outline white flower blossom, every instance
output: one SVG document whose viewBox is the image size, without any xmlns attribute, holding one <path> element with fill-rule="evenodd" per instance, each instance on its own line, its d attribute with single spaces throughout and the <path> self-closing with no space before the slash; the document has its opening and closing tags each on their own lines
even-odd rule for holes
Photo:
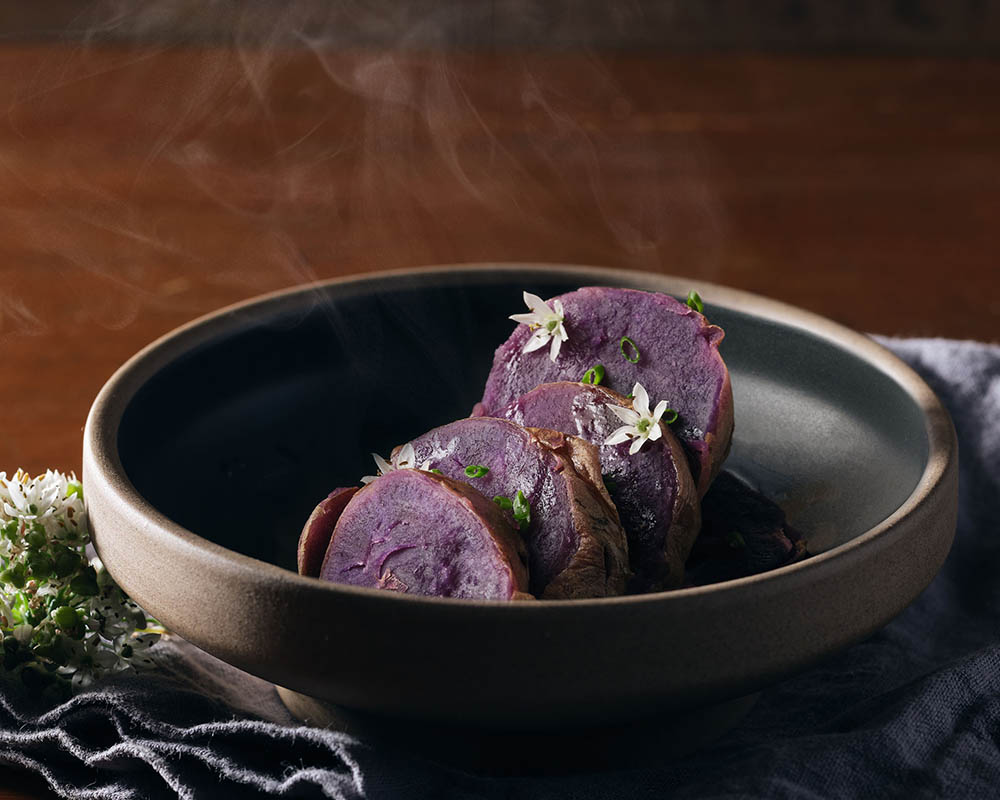
<svg viewBox="0 0 1000 800">
<path fill-rule="evenodd" d="M 401 447 L 398 454 L 392 461 L 388 461 L 375 453 L 371 454 L 376 464 L 378 471 L 377 475 L 362 476 L 361 482 L 366 485 L 381 476 L 398 469 L 411 469 L 416 468 L 415 457 L 415 451 L 412 443 L 407 443 Z M 419 469 L 427 471 L 430 467 L 430 461 L 428 460 L 420 465 Z"/>
<path fill-rule="evenodd" d="M 658 440 L 662 434 L 660 423 L 661 418 L 668 409 L 667 401 L 661 400 L 650 413 L 648 393 L 640 383 L 636 382 L 632 390 L 633 400 L 631 409 L 613 405 L 608 407 L 624 424 L 609 435 L 605 441 L 605 445 L 619 444 L 631 439 L 632 443 L 629 449 L 629 455 L 637 453 L 647 440 Z"/>
<path fill-rule="evenodd" d="M 564 310 L 560 299 L 554 299 L 552 309 L 537 295 L 524 291 L 523 298 L 526 305 L 531 309 L 530 313 L 515 314 L 510 316 L 511 320 L 528 325 L 532 333 L 521 352 L 528 353 L 543 347 L 546 343 L 550 343 L 549 356 L 551 361 L 556 362 L 562 343 L 568 339 L 564 323 Z"/>
<path fill-rule="evenodd" d="M 47 669 L 56 668 L 59 674 L 72 680 L 73 687 L 85 686 L 105 674 L 153 664 L 145 652 L 163 630 L 126 596 L 96 558 L 90 563 L 85 550 L 90 538 L 82 489 L 75 476 L 50 470 L 33 478 L 20 469 L 11 476 L 0 471 L 0 634 L 14 637 L 26 654 Z"/>
</svg>

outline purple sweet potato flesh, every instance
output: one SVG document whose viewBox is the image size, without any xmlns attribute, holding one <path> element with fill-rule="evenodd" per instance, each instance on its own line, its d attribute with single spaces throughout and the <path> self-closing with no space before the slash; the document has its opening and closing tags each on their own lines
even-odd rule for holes
<svg viewBox="0 0 1000 800">
<path fill-rule="evenodd" d="M 662 437 L 655 441 L 648 440 L 637 453 L 629 455 L 629 442 L 607 446 L 602 444 L 622 422 L 608 408 L 612 405 L 630 408 L 632 403 L 620 394 L 604 387 L 567 382 L 556 382 L 536 387 L 497 414 L 522 425 L 553 429 L 577 437 L 596 446 L 604 482 L 617 509 L 628 538 L 629 558 L 634 577 L 629 588 L 636 593 L 679 587 L 684 579 L 684 564 L 700 525 L 700 510 L 695 487 L 684 452 L 669 427 L 661 423 Z"/>
<path fill-rule="evenodd" d="M 696 584 L 712 583 L 767 571 L 807 558 L 806 543 L 800 533 L 789 525 L 782 508 L 727 470 L 719 474 L 702 502 L 702 530 L 695 542 L 687 567 L 689 581 Z"/>
<path fill-rule="evenodd" d="M 320 571 L 321 579 L 353 585 L 430 596 L 493 600 L 527 599 L 527 574 L 523 544 L 512 525 L 497 506 L 470 487 L 443 477 L 416 469 L 399 469 L 381 476 L 357 492 L 340 515 Z"/>
<path fill-rule="evenodd" d="M 321 502 L 315 508 L 305 523 L 298 542 L 297 557 L 298 572 L 303 575 L 314 577 L 318 576 L 330 540 L 337 522 L 344 508 L 357 491 L 358 487 L 336 488 Z"/>
<path fill-rule="evenodd" d="M 621 288 L 585 287 L 561 296 L 568 340 L 563 342 L 556 362 L 550 360 L 547 346 L 529 353 L 521 352 L 532 331 L 521 323 L 496 352 L 483 397 L 473 414 L 494 415 L 524 394 L 542 383 L 579 380 L 589 368 L 601 363 L 606 370 L 603 386 L 627 395 L 638 380 L 648 392 L 652 405 L 663 399 L 681 415 L 672 428 L 686 449 L 700 497 L 704 494 L 728 453 L 733 425 L 733 399 L 728 371 L 717 349 L 725 333 L 718 327 L 707 323 L 705 317 L 671 297 L 661 294 Z M 640 356 L 633 364 L 621 354 L 622 336 L 633 340 Z"/>
<path fill-rule="evenodd" d="M 440 470 L 444 475 L 469 484 L 488 498 L 499 496 L 514 498 L 520 489 L 530 506 L 530 521 L 521 532 L 528 546 L 531 593 L 546 599 L 608 596 L 623 593 L 628 571 L 627 543 L 618 516 L 599 478 L 599 458 L 591 445 L 558 432 L 529 430 L 508 420 L 481 417 L 459 420 L 435 429 L 412 440 L 417 464 Z M 472 464 L 490 469 L 483 477 L 469 477 L 464 470 Z M 392 456 L 398 458 L 399 447 Z"/>
</svg>

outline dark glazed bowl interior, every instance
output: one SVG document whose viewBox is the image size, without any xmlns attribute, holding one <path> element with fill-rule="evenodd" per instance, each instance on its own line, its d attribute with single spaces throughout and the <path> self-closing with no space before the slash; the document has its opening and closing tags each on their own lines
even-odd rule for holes
<svg viewBox="0 0 1000 800">
<path fill-rule="evenodd" d="M 496 348 L 513 328 L 506 315 L 520 311 L 522 286 L 545 297 L 578 288 L 560 276 L 533 275 L 527 282 L 487 273 L 466 286 L 396 287 L 390 282 L 373 292 L 331 296 L 319 288 L 262 308 L 244 311 L 245 323 L 186 354 L 151 378 L 130 403 L 121 422 L 118 443 L 124 471 L 141 495 L 173 521 L 225 547 L 294 570 L 296 542 L 303 520 L 332 487 L 357 484 L 360 476 L 373 473 L 372 451 L 383 454 L 430 428 L 467 415 L 480 396 Z M 816 553 L 851 539 L 890 515 L 915 488 L 927 460 L 928 444 L 922 411 L 893 379 L 823 339 L 735 309 L 714 307 L 707 291 L 708 317 L 727 332 L 721 351 L 732 373 L 737 423 L 729 466 L 787 507 L 792 522 L 807 533 Z"/>
<path fill-rule="evenodd" d="M 952 539 L 957 492 L 954 436 L 948 416 L 922 380 L 871 340 L 804 311 L 731 289 L 649 274 L 587 268 L 510 265 L 415 270 L 343 280 L 284 292 L 215 313 L 156 342 L 120 369 L 94 403 L 85 436 L 84 471 L 97 550 L 119 582 L 167 626 L 225 660 L 297 691 L 377 713 L 497 727 L 554 726 L 627 719 L 662 709 L 687 708 L 752 691 L 872 632 L 905 607 L 938 571 Z M 335 486 L 351 485 L 374 470 L 370 452 L 383 453 L 436 425 L 467 415 L 480 396 L 494 350 L 510 333 L 525 288 L 545 297 L 595 283 L 685 294 L 696 287 L 706 301 L 706 315 L 727 331 L 721 350 L 732 373 L 736 426 L 729 466 L 782 504 L 818 556 L 764 575 L 667 593 L 595 600 L 504 604 L 414 597 L 330 584 L 294 575 L 296 538 L 312 507 Z"/>
</svg>

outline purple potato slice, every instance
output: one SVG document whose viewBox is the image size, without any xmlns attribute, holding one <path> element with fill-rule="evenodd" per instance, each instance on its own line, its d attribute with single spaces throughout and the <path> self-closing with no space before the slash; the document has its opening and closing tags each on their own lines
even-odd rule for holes
<svg viewBox="0 0 1000 800">
<path fill-rule="evenodd" d="M 305 523 L 299 539 L 297 551 L 297 564 L 299 574 L 318 578 L 327 548 L 337 522 L 346 505 L 360 487 L 345 487 L 335 489 L 322 501 L 315 508 Z"/>
<path fill-rule="evenodd" d="M 481 417 L 459 420 L 435 429 L 413 440 L 415 463 L 440 470 L 445 476 L 466 482 L 488 497 L 515 499 L 520 490 L 531 513 L 521 530 L 528 548 L 531 593 L 544 599 L 564 599 L 618 595 L 624 593 L 628 572 L 627 542 L 618 515 L 602 482 L 597 449 L 582 440 L 555 431 L 525 428 L 508 420 Z M 483 467 L 482 474 L 474 478 L 466 470 L 473 467 Z M 393 450 L 394 465 L 401 449 Z"/>
<path fill-rule="evenodd" d="M 606 387 L 566 382 L 539 385 L 499 412 L 499 416 L 523 425 L 553 429 L 579 438 L 596 446 L 605 485 L 617 509 L 627 536 L 630 562 L 634 575 L 630 591 L 643 592 L 679 587 L 684 580 L 684 565 L 700 526 L 699 501 L 684 451 L 668 426 L 660 422 L 662 437 L 655 441 L 647 440 L 638 452 L 629 456 L 629 443 L 604 445 L 605 440 L 621 425 L 621 420 L 610 411 L 609 406 L 631 407 L 631 401 Z"/>
<path fill-rule="evenodd" d="M 523 542 L 505 515 L 495 504 L 467 485 L 418 469 L 398 469 L 379 477 L 356 493 L 341 513 L 328 546 L 319 577 L 333 582 L 429 596 L 490 600 L 530 599 Z"/>
<path fill-rule="evenodd" d="M 521 323 L 497 350 L 481 403 L 473 410 L 476 415 L 492 416 L 541 383 L 580 380 L 587 370 L 601 363 L 605 368 L 604 386 L 627 395 L 636 381 L 645 387 L 653 403 L 664 399 L 680 416 L 672 428 L 687 452 L 699 496 L 704 495 L 728 454 L 733 426 L 733 398 L 728 371 L 717 349 L 725 333 L 688 306 L 666 295 L 630 289 L 587 287 L 559 296 L 564 309 L 564 323 L 568 336 L 553 363 L 546 348 L 523 352 L 533 330 Z"/>
<path fill-rule="evenodd" d="M 783 509 L 727 469 L 720 473 L 702 501 L 702 529 L 694 544 L 687 568 L 690 581 L 696 584 L 712 583 L 768 571 L 806 558 L 808 554 L 805 541 L 800 532 L 788 524 Z"/>
</svg>

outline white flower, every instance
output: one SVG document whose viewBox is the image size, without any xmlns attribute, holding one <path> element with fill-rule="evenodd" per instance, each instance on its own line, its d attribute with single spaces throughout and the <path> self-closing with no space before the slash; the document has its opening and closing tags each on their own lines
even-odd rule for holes
<svg viewBox="0 0 1000 800">
<path fill-rule="evenodd" d="M 633 408 L 629 409 L 619 406 L 607 406 L 625 424 L 614 431 L 605 441 L 604 445 L 614 445 L 633 439 L 628 454 L 636 454 L 648 438 L 654 441 L 661 437 L 660 419 L 668 409 L 667 401 L 661 400 L 651 413 L 649 409 L 649 399 L 648 394 L 642 385 L 636 382 L 632 389 L 633 401 Z"/>
<path fill-rule="evenodd" d="M 31 478 L 20 469 L 8 480 L 5 473 L 0 473 L 0 495 L 3 499 L 3 512 L 10 518 L 20 518 L 26 520 L 32 520 L 51 515 L 55 510 L 54 505 L 63 488 L 61 474 L 49 471 L 44 475 Z"/>
<path fill-rule="evenodd" d="M 533 332 L 523 348 L 522 353 L 532 352 L 544 346 L 547 342 L 551 342 L 549 354 L 551 361 L 555 362 L 563 342 L 569 339 L 564 324 L 564 308 L 559 298 L 553 301 L 554 311 L 537 295 L 524 291 L 523 300 L 532 312 L 512 315 L 508 318 L 519 323 L 526 323 Z"/>
<path fill-rule="evenodd" d="M 28 623 L 23 623 L 13 628 L 12 632 L 14 637 L 21 645 L 25 645 L 29 644 L 34 634 L 34 627 Z"/>
<path fill-rule="evenodd" d="M 375 453 L 371 454 L 376 464 L 379 475 L 362 477 L 361 482 L 366 485 L 377 478 L 397 469 L 411 469 L 416 468 L 415 457 L 415 451 L 412 443 L 407 443 L 401 447 L 399 452 L 393 462 L 388 461 Z M 424 471 L 430 469 L 430 461 L 426 460 L 419 468 Z"/>
<path fill-rule="evenodd" d="M 37 523 L 43 525 L 48 535 L 60 542 L 64 540 L 84 543 L 87 536 L 87 523 L 85 507 L 75 475 L 49 470 L 44 474 L 32 478 L 22 470 L 17 470 L 13 476 L 8 478 L 6 472 L 0 472 L 0 522 L 11 519 L 19 520 L 25 523 Z"/>
</svg>

